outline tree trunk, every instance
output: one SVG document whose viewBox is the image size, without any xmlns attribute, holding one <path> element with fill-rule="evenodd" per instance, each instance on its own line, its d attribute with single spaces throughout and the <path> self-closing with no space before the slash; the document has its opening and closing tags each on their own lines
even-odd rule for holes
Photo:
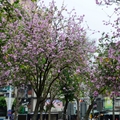
<svg viewBox="0 0 120 120">
<path fill-rule="evenodd" d="M 80 120 L 80 110 L 79 103 L 79 99 L 75 99 L 77 100 L 77 120 Z"/>
<path fill-rule="evenodd" d="M 45 102 L 44 100 L 40 105 L 40 120 L 43 120 L 43 114 Z"/>
<path fill-rule="evenodd" d="M 63 120 L 66 120 L 66 112 L 69 101 L 68 100 L 66 96 L 65 99 L 66 100 L 65 103 L 66 101 L 63 113 Z"/>
<path fill-rule="evenodd" d="M 91 105 L 89 105 L 89 106 L 86 113 L 84 120 L 89 120 L 89 115 L 92 109 L 94 104 L 94 99 L 91 103 Z"/>
<path fill-rule="evenodd" d="M 48 111 L 48 120 L 51 120 L 51 107 Z"/>
<path fill-rule="evenodd" d="M 41 112 L 40 110 L 40 120 L 43 120 L 42 110 Z"/>
<path fill-rule="evenodd" d="M 18 115 L 19 103 L 18 95 L 17 94 L 16 100 L 15 111 L 14 116 L 14 120 L 17 120 Z"/>
<path fill-rule="evenodd" d="M 17 120 L 18 116 L 18 111 L 21 104 L 20 105 L 21 99 L 20 97 L 19 99 L 19 92 L 17 88 L 16 102 L 14 115 L 14 120 Z M 22 97 L 22 96 L 21 95 L 21 97 Z"/>
<path fill-rule="evenodd" d="M 38 112 L 40 105 L 40 100 L 41 99 L 37 98 L 37 101 L 34 112 L 32 119 L 33 120 L 37 120 Z"/>
<path fill-rule="evenodd" d="M 53 103 L 52 105 L 54 97 L 52 100 L 51 98 L 50 105 L 48 111 L 48 120 L 51 120 L 51 111 L 52 107 Z"/>
</svg>

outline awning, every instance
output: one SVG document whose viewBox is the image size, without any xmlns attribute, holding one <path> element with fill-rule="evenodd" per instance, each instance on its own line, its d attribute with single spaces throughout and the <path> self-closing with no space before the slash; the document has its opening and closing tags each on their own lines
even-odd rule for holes
<svg viewBox="0 0 120 120">
<path fill-rule="evenodd" d="M 107 112 L 103 115 L 112 115 L 114 113 L 112 112 Z M 115 112 L 115 115 L 120 115 L 120 112 Z"/>
</svg>

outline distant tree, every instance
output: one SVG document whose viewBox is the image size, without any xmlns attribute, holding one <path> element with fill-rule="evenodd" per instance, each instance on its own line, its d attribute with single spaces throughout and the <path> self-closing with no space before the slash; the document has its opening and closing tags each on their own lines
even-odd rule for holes
<svg viewBox="0 0 120 120">
<path fill-rule="evenodd" d="M 69 67 L 68 69 L 64 69 L 61 76 L 60 77 L 60 83 L 59 81 L 60 85 L 59 88 L 60 86 L 60 92 L 63 97 L 64 95 L 63 99 L 64 105 L 63 116 L 63 120 L 66 120 L 67 109 L 69 102 L 74 101 L 75 97 L 75 94 L 74 96 L 76 89 L 77 91 L 77 86 L 79 89 L 79 87 L 75 79 L 74 78 L 74 71 L 72 71 Z"/>
<path fill-rule="evenodd" d="M 88 97 L 89 95 L 90 99 L 90 104 L 88 108 L 86 113 L 85 120 L 87 120 L 89 116 L 90 112 L 92 109 L 95 101 L 99 95 L 108 95 L 108 92 L 106 91 L 109 91 L 109 95 L 113 93 L 113 92 L 117 95 L 119 95 L 120 83 L 119 79 L 120 77 L 120 71 L 119 66 L 120 68 L 119 57 L 120 53 L 119 49 L 120 43 L 119 41 L 115 43 L 111 42 L 110 37 L 109 39 L 107 35 L 107 37 L 103 37 L 104 40 L 99 44 L 99 47 L 97 51 L 98 52 L 98 56 L 97 56 L 95 61 L 94 62 L 92 66 L 91 64 L 91 71 L 87 72 L 85 77 L 86 81 L 84 81 L 84 83 L 89 91 Z M 107 40 L 108 38 L 109 40 L 109 41 Z"/>
<path fill-rule="evenodd" d="M 103 78 L 104 77 L 105 82 L 106 86 L 109 86 L 112 92 L 112 90 L 114 91 L 118 91 L 120 84 L 119 85 L 120 71 L 120 63 L 119 59 L 120 51 L 119 52 L 120 45 L 120 41 L 113 41 L 115 38 L 114 37 L 110 38 L 107 36 L 108 37 L 103 38 L 107 41 L 103 43 L 100 43 L 101 47 L 105 49 L 101 49 L 101 52 L 100 52 L 98 57 L 100 74 Z M 108 39 L 111 39 L 111 40 L 108 41 Z"/>
</svg>

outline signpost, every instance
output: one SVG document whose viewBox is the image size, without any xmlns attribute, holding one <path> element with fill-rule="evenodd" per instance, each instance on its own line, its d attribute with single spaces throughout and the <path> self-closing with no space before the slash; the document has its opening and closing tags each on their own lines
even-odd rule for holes
<svg viewBox="0 0 120 120">
<path fill-rule="evenodd" d="M 10 116 L 12 115 L 12 106 L 14 99 L 13 97 L 12 99 L 12 86 L 10 84 L 8 88 L 8 94 L 9 92 L 8 97 L 5 98 L 7 105 L 7 110 L 8 120 L 10 120 Z"/>
<path fill-rule="evenodd" d="M 7 113 L 8 116 L 10 117 L 12 113 L 12 110 L 8 110 Z"/>
</svg>

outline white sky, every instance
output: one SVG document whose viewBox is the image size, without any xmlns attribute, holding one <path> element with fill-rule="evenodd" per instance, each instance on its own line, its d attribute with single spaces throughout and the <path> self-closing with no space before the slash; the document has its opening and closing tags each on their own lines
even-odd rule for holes
<svg viewBox="0 0 120 120">
<path fill-rule="evenodd" d="M 92 30 L 101 31 L 101 33 L 96 33 L 93 35 L 92 36 L 89 32 L 88 34 L 88 38 L 89 37 L 93 39 L 98 38 L 100 37 L 102 32 L 105 31 L 106 31 L 106 32 L 111 30 L 111 28 L 112 27 L 103 25 L 103 22 L 101 21 L 105 20 L 109 20 L 109 17 L 107 17 L 112 15 L 112 19 L 115 19 L 115 15 L 113 13 L 115 6 L 116 5 L 112 6 L 109 6 L 108 8 L 105 6 L 99 6 L 95 4 L 95 0 L 64 0 L 64 3 L 65 4 L 67 9 L 68 9 L 68 11 L 72 10 L 74 7 L 77 13 L 77 15 L 83 15 L 83 14 L 85 15 L 85 19 L 84 19 L 87 23 L 87 24 L 85 24 L 86 27 L 88 23 L 88 27 L 89 26 Z M 55 0 L 56 2 L 56 4 L 59 8 L 62 5 L 63 1 L 63 0 Z M 50 1 L 53 1 L 51 0 L 44 0 L 47 5 Z"/>
</svg>

